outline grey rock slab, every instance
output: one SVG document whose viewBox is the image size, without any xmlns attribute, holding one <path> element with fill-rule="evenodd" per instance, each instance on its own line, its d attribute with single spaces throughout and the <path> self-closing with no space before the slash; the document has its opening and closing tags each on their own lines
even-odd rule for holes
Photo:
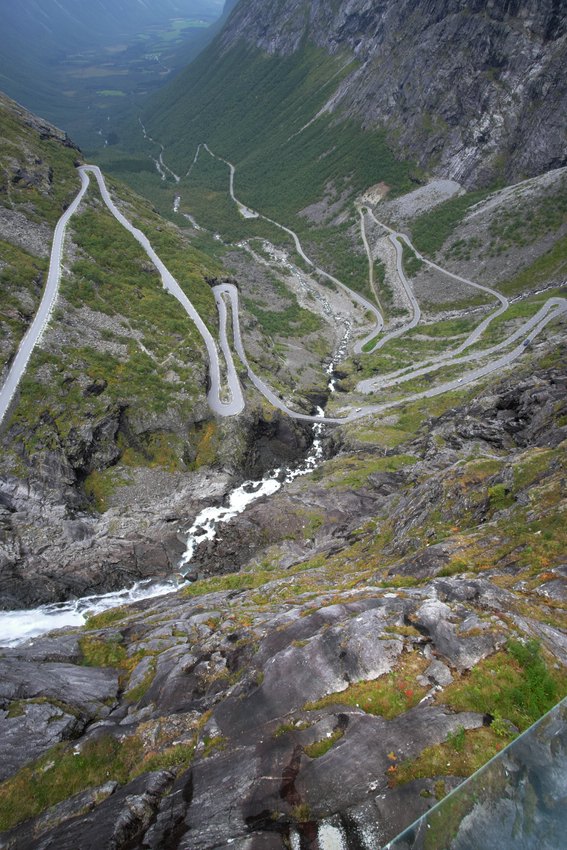
<svg viewBox="0 0 567 850">
<path fill-rule="evenodd" d="M 151 673 L 155 666 L 155 658 L 148 656 L 141 659 L 132 672 L 128 681 L 128 691 L 142 684 L 148 674 Z"/>
<path fill-rule="evenodd" d="M 72 738 L 80 734 L 85 724 L 53 705 L 32 703 L 22 706 L 23 714 L 13 717 L 3 717 L 0 721 L 0 781 L 14 773 L 27 763 L 38 757 L 49 748 L 62 740 Z"/>
<path fill-rule="evenodd" d="M 172 836 L 181 836 L 186 832 L 187 828 L 185 817 L 193 794 L 192 769 L 188 769 L 179 776 L 167 794 L 161 801 L 153 822 L 144 836 L 144 846 L 154 850 L 162 850 L 171 842 L 174 847 Z"/>
<path fill-rule="evenodd" d="M 142 641 L 136 644 L 136 651 L 141 651 L 151 653 L 160 653 L 167 649 L 171 648 L 179 643 L 178 637 L 171 637 L 170 638 L 152 639 L 146 641 Z"/>
<path fill-rule="evenodd" d="M 442 662 L 438 660 L 434 660 L 424 672 L 424 676 L 428 678 L 437 684 L 444 686 L 448 685 L 453 681 L 453 677 L 449 668 Z"/>
<path fill-rule="evenodd" d="M 391 567 L 388 571 L 388 575 L 394 575 L 409 576 L 421 579 L 430 578 L 434 577 L 446 566 L 455 550 L 457 548 L 455 544 L 439 543 L 430 546 L 407 559 Z"/>
<path fill-rule="evenodd" d="M 412 618 L 412 622 L 418 629 L 431 637 L 435 650 L 446 658 L 455 666 L 461 670 L 469 669 L 481 660 L 496 651 L 505 641 L 505 636 L 503 632 L 468 635 L 459 635 L 454 620 L 460 628 L 462 624 L 455 612 L 447 605 L 439 600 L 429 600 L 417 609 Z"/>
<path fill-rule="evenodd" d="M 162 713 L 188 710 L 192 707 L 196 682 L 192 672 L 200 659 L 191 653 L 186 646 L 176 646 L 160 654 L 157 659 L 156 674 L 147 692 L 139 704 L 146 705 L 153 703 L 159 706 Z"/>
<path fill-rule="evenodd" d="M 344 735 L 326 754 L 316 759 L 302 758 L 301 767 L 295 781 L 295 786 L 302 799 L 308 803 L 314 816 L 320 818 L 358 804 L 371 793 L 384 793 L 387 788 L 387 770 L 393 764 L 387 755 L 394 751 L 398 761 L 416 757 L 425 748 L 445 741 L 448 735 L 462 726 L 466 729 L 478 728 L 483 725 L 483 715 L 469 712 L 453 714 L 438 706 L 417 707 L 390 721 L 370 715 L 352 716 Z"/>
<path fill-rule="evenodd" d="M 302 707 L 306 702 L 316 700 L 326 695 L 344 690 L 352 682 L 377 678 L 392 669 L 403 648 L 403 642 L 398 639 L 381 640 L 385 623 L 384 613 L 379 610 L 370 610 L 339 625 L 333 626 L 316 635 L 304 646 L 290 645 L 266 662 L 263 669 L 264 681 L 246 700 L 240 700 L 240 711 L 236 701 L 229 698 L 215 710 L 215 717 L 224 734 L 234 735 L 251 732 L 260 725 Z"/>
<path fill-rule="evenodd" d="M 562 602 L 567 602 L 567 580 L 564 578 L 558 578 L 544 583 L 535 589 L 537 594 L 550 599 Z"/>
<path fill-rule="evenodd" d="M 96 533 L 92 522 L 88 523 L 80 520 L 67 520 L 62 523 L 62 527 L 65 538 L 71 543 L 88 540 Z"/>
<path fill-rule="evenodd" d="M 257 657 L 260 662 L 270 659 L 294 641 L 308 640 L 325 628 L 349 621 L 356 615 L 375 608 L 383 608 L 386 604 L 383 598 L 375 598 L 340 604 L 328 605 L 317 609 L 311 614 L 306 615 L 302 609 L 294 609 L 282 616 L 275 618 L 270 624 L 269 632 L 262 642 Z M 318 600 L 316 604 L 325 604 Z"/>
<path fill-rule="evenodd" d="M 24 661 L 17 659 L 0 658 L 0 699 L 10 700 L 43 697 L 55 699 L 78 707 L 89 716 L 108 713 L 107 701 L 116 699 L 118 692 L 118 673 L 115 669 L 86 667 L 48 662 L 43 664 Z"/>
<path fill-rule="evenodd" d="M 203 762 L 194 764 L 192 772 L 192 793 L 191 804 L 185 819 L 186 830 L 176 850 L 208 850 L 212 848 L 221 847 L 235 840 L 242 839 L 249 835 L 249 829 L 243 813 L 243 804 L 250 795 L 259 776 L 259 765 L 253 747 L 220 754 Z"/>
<path fill-rule="evenodd" d="M 445 602 L 474 602 L 477 607 L 508 611 L 517 597 L 507 590 L 498 587 L 485 579 L 479 579 L 469 580 L 452 577 L 450 578 L 437 579 L 432 583 L 439 599 Z"/>
<path fill-rule="evenodd" d="M 18 658 L 31 662 L 61 662 L 76 663 L 82 656 L 79 643 L 80 635 L 75 632 L 68 634 L 59 634 L 55 636 L 35 638 L 22 645 L 11 649 L 3 648 L 2 653 L 3 658 Z"/>
<path fill-rule="evenodd" d="M 437 802 L 433 794 L 429 797 L 421 796 L 420 792 L 429 791 L 430 780 L 418 780 L 389 790 L 387 795 L 371 793 L 367 800 L 345 812 L 343 817 L 350 826 L 350 831 L 363 838 L 364 842 L 363 847 L 381 848 Z"/>
</svg>

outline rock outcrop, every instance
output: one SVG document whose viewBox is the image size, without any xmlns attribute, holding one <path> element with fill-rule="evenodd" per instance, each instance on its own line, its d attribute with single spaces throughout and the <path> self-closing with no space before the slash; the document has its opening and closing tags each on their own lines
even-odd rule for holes
<svg viewBox="0 0 567 850">
<path fill-rule="evenodd" d="M 457 0 L 410 0 L 375 3 L 368 0 L 351 0 L 332 4 L 309 0 L 295 0 L 266 9 L 261 0 L 240 0 L 221 36 L 225 50 L 244 40 L 270 54 L 290 55 L 309 43 L 356 61 L 356 69 L 342 81 L 322 111 L 355 118 L 366 127 L 385 127 L 398 150 L 440 175 L 470 186 L 484 185 L 498 178 L 511 182 L 567 163 L 566 133 L 567 89 L 563 68 L 567 59 L 567 18 L 564 6 L 554 0 L 477 0 L 463 4 Z"/>
<path fill-rule="evenodd" d="M 261 587 L 265 600 L 259 607 L 255 590 L 219 591 L 189 598 L 180 595 L 126 609 L 112 626 L 89 631 L 82 638 L 54 637 L 5 652 L 2 671 L 3 776 L 20 766 L 56 780 L 58 767 L 49 757 L 56 740 L 60 759 L 91 756 L 103 746 L 110 754 L 104 770 L 91 776 L 95 791 L 84 790 L 86 780 L 77 775 L 78 794 L 42 813 L 0 838 L 2 848 L 172 847 L 205 850 L 228 846 L 283 849 L 295 833 L 306 848 L 314 848 L 321 823 L 339 823 L 349 848 L 381 845 L 435 802 L 436 787 L 450 788 L 460 780 L 451 770 L 451 751 L 459 765 L 460 739 L 496 744 L 489 697 L 484 711 L 454 708 L 455 688 L 466 688 L 468 671 L 486 659 L 505 658 L 504 648 L 512 635 L 508 622 L 517 600 L 485 579 L 452 577 L 408 589 L 402 594 L 370 586 L 357 591 L 320 593 L 308 599 L 283 577 Z M 437 748 L 446 748 L 444 770 L 433 764 L 418 778 L 398 780 L 409 766 Z M 112 648 L 122 671 L 119 691 L 115 669 L 79 666 L 91 657 L 92 646 Z M 131 778 L 122 785 L 116 781 L 122 766 L 128 761 Z M 30 732 L 27 751 L 18 735 L 24 727 Z M 20 681 L 17 706 L 11 682 Z M 32 761 L 45 753 L 34 769 Z"/>
</svg>

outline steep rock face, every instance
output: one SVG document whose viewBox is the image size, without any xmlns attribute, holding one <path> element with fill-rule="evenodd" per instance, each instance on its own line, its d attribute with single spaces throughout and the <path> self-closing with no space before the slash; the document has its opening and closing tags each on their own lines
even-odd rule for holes
<svg viewBox="0 0 567 850">
<path fill-rule="evenodd" d="M 567 85 L 563 71 L 567 51 L 565 6 L 557 0 L 479 0 L 464 4 L 458 0 L 380 0 L 347 0 L 332 4 L 311 0 L 272 4 L 268 11 L 260 0 L 240 0 L 222 36 L 225 49 L 243 39 L 271 54 L 292 54 L 308 41 L 329 52 L 358 60 L 356 69 L 344 80 L 323 109 L 360 119 L 364 126 L 384 126 L 398 147 L 421 164 L 469 185 L 481 185 L 499 177 L 511 181 L 556 167 L 566 163 L 565 118 L 567 111 Z"/>
</svg>

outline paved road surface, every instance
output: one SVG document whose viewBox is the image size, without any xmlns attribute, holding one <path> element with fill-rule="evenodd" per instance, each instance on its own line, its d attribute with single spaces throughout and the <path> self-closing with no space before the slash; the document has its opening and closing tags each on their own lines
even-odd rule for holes
<svg viewBox="0 0 567 850">
<path fill-rule="evenodd" d="M 89 184 L 88 177 L 80 171 L 81 187 L 78 194 L 59 220 L 55 228 L 52 246 L 48 276 L 43 295 L 37 312 L 31 324 L 23 338 L 0 392 L 0 423 L 5 417 L 33 350 L 40 338 L 49 320 L 58 294 L 61 271 L 61 263 L 65 231 L 68 222 L 79 206 Z"/>
<path fill-rule="evenodd" d="M 79 170 L 83 173 L 92 173 L 96 178 L 103 200 L 113 215 L 134 237 L 143 248 L 161 276 L 163 287 L 175 297 L 195 324 L 205 343 L 209 359 L 210 388 L 207 397 L 209 405 L 214 412 L 224 416 L 234 415 L 241 412 L 245 405 L 241 387 L 231 357 L 227 365 L 227 380 L 231 398 L 225 402 L 221 400 L 221 387 L 220 366 L 217 347 L 214 339 L 198 312 L 172 275 L 153 249 L 147 237 L 130 223 L 114 204 L 109 194 L 100 169 L 96 166 L 82 166 Z"/>
<path fill-rule="evenodd" d="M 102 198 L 112 214 L 137 240 L 159 272 L 165 289 L 175 297 L 195 324 L 205 343 L 209 359 L 210 388 L 207 397 L 210 408 L 219 415 L 230 416 L 240 413 L 244 409 L 245 403 L 231 353 L 226 361 L 226 379 L 229 398 L 224 402 L 221 397 L 221 372 L 217 347 L 214 339 L 201 317 L 170 272 L 155 252 L 146 236 L 131 224 L 115 205 L 108 192 L 102 173 L 97 166 L 82 166 L 78 168 L 81 181 L 81 189 L 56 226 L 52 247 L 48 279 L 43 297 L 37 313 L 22 342 L 0 393 L 0 421 L 4 418 L 31 354 L 47 324 L 57 296 L 60 278 L 63 243 L 66 225 L 79 206 L 90 182 L 89 174 L 93 175 L 97 181 Z"/>
<path fill-rule="evenodd" d="M 352 411 L 343 417 L 314 416 L 294 411 L 260 378 L 255 374 L 248 363 L 239 325 L 239 314 L 238 291 L 233 284 L 224 284 L 214 287 L 215 297 L 227 297 L 230 301 L 232 310 L 234 345 L 235 350 L 247 371 L 250 380 L 262 395 L 274 406 L 293 418 L 305 421 L 336 424 L 357 420 L 369 414 L 381 413 L 403 403 L 436 396 L 446 392 L 462 388 L 463 384 L 471 383 L 482 377 L 505 368 L 525 352 L 524 340 L 533 341 L 548 323 L 567 311 L 567 300 L 559 298 L 550 299 L 535 316 L 526 323 L 529 327 L 529 334 L 513 349 L 499 358 L 433 388 L 410 395 L 400 399 L 375 405 L 365 405 L 359 410 Z M 511 344 L 521 338 L 527 329 L 523 327 L 493 349 L 495 351 Z M 221 316 L 221 337 L 226 334 L 226 309 Z M 418 376 L 416 372 L 412 372 L 406 379 Z"/>
</svg>

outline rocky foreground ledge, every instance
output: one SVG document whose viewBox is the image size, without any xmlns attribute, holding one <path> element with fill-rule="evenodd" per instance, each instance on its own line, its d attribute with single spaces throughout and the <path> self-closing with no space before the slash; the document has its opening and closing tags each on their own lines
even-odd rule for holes
<svg viewBox="0 0 567 850">
<path fill-rule="evenodd" d="M 193 848 L 285 848 L 294 833 L 304 848 L 314 847 L 321 823 L 337 822 L 350 837 L 348 847 L 377 847 L 387 841 L 497 751 L 559 696 L 566 682 L 567 641 L 560 629 L 521 615 L 516 595 L 483 578 L 438 577 L 419 586 L 394 591 L 369 582 L 366 587 L 314 593 L 330 581 L 329 564 L 291 575 L 239 574 L 198 583 L 184 593 L 96 616 L 87 629 L 49 637 L 3 653 L 0 662 L 1 772 L 2 848 Z M 225 588 L 211 592 L 212 582 Z"/>
</svg>

